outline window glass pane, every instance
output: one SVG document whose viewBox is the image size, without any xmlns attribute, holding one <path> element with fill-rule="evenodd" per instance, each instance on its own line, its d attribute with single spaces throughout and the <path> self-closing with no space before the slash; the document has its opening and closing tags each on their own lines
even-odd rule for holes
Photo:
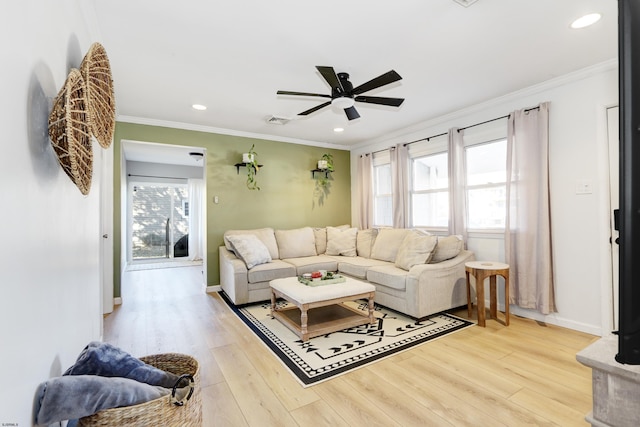
<svg viewBox="0 0 640 427">
<path fill-rule="evenodd" d="M 470 186 L 495 183 L 504 183 L 506 179 L 506 140 L 501 140 L 495 142 L 470 146 L 466 150 L 467 185 Z"/>
<path fill-rule="evenodd" d="M 376 166 L 374 166 L 374 172 L 373 176 L 374 182 L 374 213 L 373 224 L 379 226 L 392 225 L 392 195 L 391 172 L 391 168 L 389 163 Z"/>
<path fill-rule="evenodd" d="M 506 199 L 506 188 L 503 184 L 499 186 L 477 189 L 470 189 L 468 192 L 468 210 L 469 214 L 468 223 L 468 228 L 504 228 L 505 224 L 506 207 L 505 203 Z"/>
<path fill-rule="evenodd" d="M 382 196 L 374 198 L 374 225 L 379 226 L 391 226 L 393 222 L 392 217 L 392 198 L 389 194 L 388 196 Z"/>
<path fill-rule="evenodd" d="M 412 222 L 413 226 L 448 227 L 449 194 L 445 191 L 431 193 L 415 194 L 412 195 Z"/>
<path fill-rule="evenodd" d="M 466 170 L 468 229 L 503 229 L 505 224 L 506 210 L 505 202 L 506 198 L 506 139 L 466 147 L 465 151 L 466 159 Z"/>
<path fill-rule="evenodd" d="M 413 159 L 413 191 L 418 191 L 436 189 L 444 189 L 448 187 L 448 157 L 446 152 L 437 154 Z"/>
<path fill-rule="evenodd" d="M 374 191 L 376 195 L 385 194 L 392 194 L 391 177 L 391 171 L 390 164 L 374 167 L 375 175 L 375 189 Z"/>
</svg>

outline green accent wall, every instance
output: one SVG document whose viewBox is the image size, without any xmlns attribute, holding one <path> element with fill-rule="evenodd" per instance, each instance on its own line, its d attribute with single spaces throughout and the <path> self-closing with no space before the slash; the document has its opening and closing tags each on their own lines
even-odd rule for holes
<svg viewBox="0 0 640 427">
<path fill-rule="evenodd" d="M 268 227 L 276 229 L 289 229 L 307 226 L 318 227 L 332 225 L 351 224 L 351 184 L 349 151 L 267 140 L 163 127 L 117 122 L 115 131 L 114 146 L 114 296 L 121 297 L 120 284 L 121 258 L 121 228 L 127 224 L 121 216 L 121 191 L 126 191 L 126 183 L 121 183 L 121 141 L 126 140 L 198 147 L 206 148 L 207 189 L 206 194 L 207 222 L 208 286 L 219 285 L 219 270 L 218 249 L 223 243 L 223 233 L 229 229 L 246 229 Z M 248 151 L 254 143 L 258 163 L 264 165 L 256 174 L 260 191 L 250 190 L 246 187 L 246 170 L 241 167 L 239 175 L 234 164 L 242 162 L 242 153 Z M 317 161 L 325 152 L 333 155 L 335 172 L 331 174 L 330 183 L 326 191 L 319 191 L 311 172 L 317 165 Z M 219 204 L 213 204 L 214 195 L 219 197 Z"/>
</svg>

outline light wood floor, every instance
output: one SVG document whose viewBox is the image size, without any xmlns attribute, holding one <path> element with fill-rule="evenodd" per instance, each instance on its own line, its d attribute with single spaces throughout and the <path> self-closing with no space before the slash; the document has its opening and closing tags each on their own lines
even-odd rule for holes
<svg viewBox="0 0 640 427">
<path fill-rule="evenodd" d="M 253 334 L 228 308 L 218 295 L 203 293 L 201 270 L 197 267 L 176 268 L 128 272 L 123 283 L 123 304 L 105 318 L 105 340 L 137 356 L 168 352 L 179 352 L 193 355 L 200 362 L 204 426 L 521 426 L 528 425 L 587 426 L 584 417 L 591 409 L 591 371 L 576 361 L 575 354 L 598 338 L 593 336 L 513 316 L 509 327 L 488 319 L 486 328 L 474 326 L 329 381 L 304 389 Z M 454 311 L 461 317 L 467 317 L 466 309 Z"/>
</svg>

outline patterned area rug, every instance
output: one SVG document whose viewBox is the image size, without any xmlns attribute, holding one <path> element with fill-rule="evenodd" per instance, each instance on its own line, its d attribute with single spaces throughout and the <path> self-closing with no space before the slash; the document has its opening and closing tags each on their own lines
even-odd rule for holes
<svg viewBox="0 0 640 427">
<path fill-rule="evenodd" d="M 348 329 L 313 338 L 305 342 L 278 320 L 270 316 L 270 302 L 265 302 L 235 307 L 221 291 L 221 295 L 231 308 L 244 322 L 272 351 L 305 387 L 310 386 L 393 355 L 429 341 L 473 325 L 473 323 L 446 313 L 440 313 L 418 321 L 376 304 L 375 311 L 376 323 Z M 368 313 L 367 305 L 364 301 L 349 303 L 353 307 Z M 289 303 L 283 300 L 278 300 L 278 307 L 286 307 Z"/>
</svg>

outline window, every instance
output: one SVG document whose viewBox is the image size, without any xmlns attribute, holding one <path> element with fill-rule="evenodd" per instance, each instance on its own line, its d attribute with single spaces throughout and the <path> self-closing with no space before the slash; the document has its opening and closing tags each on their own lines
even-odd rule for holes
<svg viewBox="0 0 640 427">
<path fill-rule="evenodd" d="M 374 195 L 373 206 L 374 213 L 373 222 L 375 226 L 393 226 L 392 199 L 392 192 L 391 169 L 389 153 L 374 154 L 373 163 L 373 197 Z"/>
<path fill-rule="evenodd" d="M 506 213 L 506 138 L 495 141 L 465 147 L 466 173 L 467 205 L 468 216 L 467 229 L 504 229 Z"/>
<path fill-rule="evenodd" d="M 448 169 L 448 156 L 446 152 L 441 152 L 423 156 L 411 158 L 411 168 L 412 174 L 410 194 L 411 214 L 411 222 L 414 227 L 423 227 L 440 228 L 448 226 L 449 206 Z"/>
</svg>

